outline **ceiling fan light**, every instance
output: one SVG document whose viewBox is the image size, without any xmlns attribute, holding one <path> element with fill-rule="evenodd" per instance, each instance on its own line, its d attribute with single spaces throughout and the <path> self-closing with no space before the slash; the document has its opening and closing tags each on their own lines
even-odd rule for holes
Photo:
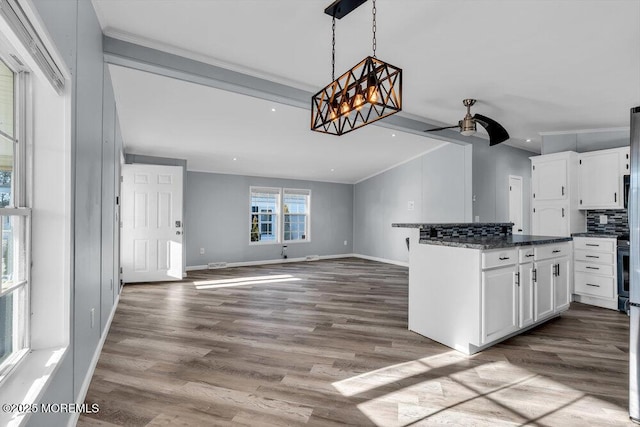
<svg viewBox="0 0 640 427">
<path fill-rule="evenodd" d="M 474 120 L 470 117 L 465 117 L 464 119 L 459 122 L 460 130 L 460 134 L 464 136 L 470 136 L 475 134 L 476 132 L 476 124 Z"/>
</svg>

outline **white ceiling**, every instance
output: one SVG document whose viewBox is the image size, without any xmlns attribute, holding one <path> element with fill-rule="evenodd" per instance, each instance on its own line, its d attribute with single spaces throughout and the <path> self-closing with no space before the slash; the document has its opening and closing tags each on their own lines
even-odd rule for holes
<svg viewBox="0 0 640 427">
<path fill-rule="evenodd" d="M 377 57 L 403 69 L 403 111 L 414 116 L 454 124 L 465 114 L 461 99 L 471 97 L 480 100 L 472 110 L 499 121 L 512 135 L 510 145 L 539 151 L 540 132 L 548 132 L 627 127 L 630 107 L 640 104 L 640 0 L 377 0 Z M 112 67 L 123 136 L 128 151 L 187 158 L 190 169 L 272 176 L 284 176 L 345 182 L 354 182 L 436 146 L 439 141 L 403 133 L 388 141 L 390 130 L 372 125 L 338 138 L 308 131 L 309 111 L 278 105 L 276 114 L 263 116 L 272 106 L 269 102 L 130 70 Z M 331 80 L 331 18 L 322 12 L 331 0 L 93 0 L 105 34 L 316 92 Z M 338 75 L 371 53 L 371 0 L 337 23 L 336 71 Z"/>
</svg>

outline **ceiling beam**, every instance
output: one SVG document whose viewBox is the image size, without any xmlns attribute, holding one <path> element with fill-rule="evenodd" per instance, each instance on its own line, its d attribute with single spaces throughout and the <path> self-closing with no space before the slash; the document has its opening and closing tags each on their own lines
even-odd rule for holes
<svg viewBox="0 0 640 427">
<path fill-rule="evenodd" d="M 188 82 L 224 90 L 309 110 L 311 109 L 311 92 L 237 71 L 225 68 L 107 36 L 103 36 L 104 59 L 106 63 L 147 72 Z M 445 130 L 435 133 L 425 133 L 424 130 L 448 125 L 441 122 L 417 117 L 401 112 L 377 121 L 372 125 L 463 145 L 478 143 L 486 144 L 487 140 L 474 136 L 466 137 L 453 130 Z"/>
</svg>

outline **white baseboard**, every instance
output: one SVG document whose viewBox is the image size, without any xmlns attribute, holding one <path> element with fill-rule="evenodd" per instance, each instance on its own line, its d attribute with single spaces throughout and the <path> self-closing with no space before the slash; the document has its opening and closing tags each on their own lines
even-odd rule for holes
<svg viewBox="0 0 640 427">
<path fill-rule="evenodd" d="M 382 258 L 376 257 L 360 254 L 353 254 L 354 257 L 360 258 L 373 261 L 391 264 L 400 266 L 405 267 L 409 267 L 409 263 L 407 262 L 393 260 Z"/>
<path fill-rule="evenodd" d="M 299 257 L 297 258 L 278 259 L 236 262 L 232 262 L 226 263 L 226 268 L 235 267 L 264 265 L 300 262 L 307 262 L 306 257 Z M 319 256 L 319 260 L 354 257 L 379 262 L 391 264 L 405 267 L 409 266 L 408 262 L 399 261 L 376 257 L 361 254 L 349 253 L 348 254 L 326 255 Z M 186 267 L 187 271 L 205 270 L 209 269 L 207 265 L 195 265 Z"/>
<path fill-rule="evenodd" d="M 111 312 L 106 324 L 102 335 L 90 364 L 89 369 L 83 383 L 76 403 L 79 405 L 83 404 L 86 398 L 87 393 L 104 344 L 106 340 L 107 336 L 119 302 L 120 293 L 118 293 Z M 70 418 L 69 421 L 68 427 L 74 427 L 77 423 L 81 412 L 74 412 Z"/>
</svg>

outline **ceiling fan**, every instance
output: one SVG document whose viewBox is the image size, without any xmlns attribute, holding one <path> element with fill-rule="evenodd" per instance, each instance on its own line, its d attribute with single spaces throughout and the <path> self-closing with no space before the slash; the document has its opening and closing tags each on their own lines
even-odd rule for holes
<svg viewBox="0 0 640 427">
<path fill-rule="evenodd" d="M 476 103 L 476 99 L 464 99 L 463 104 L 467 109 L 467 113 L 463 119 L 459 121 L 457 125 L 428 129 L 424 132 L 432 132 L 447 129 L 459 128 L 462 135 L 469 136 L 476 133 L 476 125 L 477 123 L 484 127 L 489 136 L 490 142 L 490 146 L 496 145 L 509 139 L 510 137 L 504 127 L 494 120 L 480 114 L 470 115 L 470 108 Z"/>
</svg>

